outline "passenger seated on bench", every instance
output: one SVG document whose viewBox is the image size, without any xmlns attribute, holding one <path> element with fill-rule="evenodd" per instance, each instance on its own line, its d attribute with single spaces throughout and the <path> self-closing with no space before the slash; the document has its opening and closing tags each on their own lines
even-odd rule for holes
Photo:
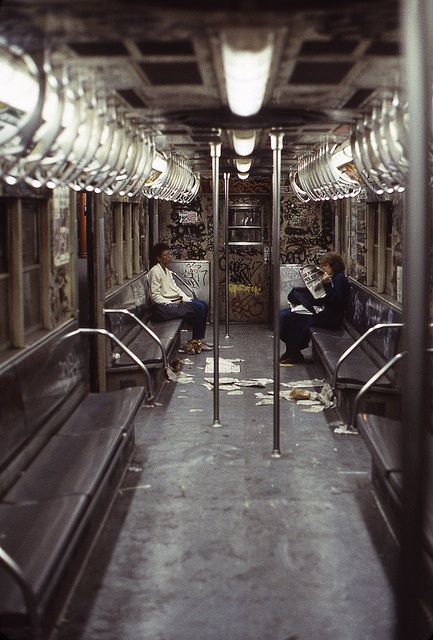
<svg viewBox="0 0 433 640">
<path fill-rule="evenodd" d="M 151 254 L 151 260 L 154 265 L 148 273 L 148 279 L 152 304 L 152 320 L 157 321 L 165 321 L 178 318 L 185 319 L 192 327 L 192 337 L 191 352 L 208 351 L 212 350 L 212 346 L 205 341 L 205 337 L 208 306 L 205 301 L 192 298 L 185 294 L 176 284 L 172 272 L 168 269 L 172 256 L 169 245 L 161 242 L 154 245 Z"/>
<path fill-rule="evenodd" d="M 289 293 L 288 298 L 291 303 L 305 305 L 305 313 L 294 312 L 291 308 L 280 311 L 280 339 L 285 343 L 286 351 L 280 358 L 280 362 L 284 364 L 293 364 L 303 362 L 304 358 L 301 350 L 309 346 L 310 334 L 310 328 L 314 326 L 335 330 L 341 327 L 349 291 L 349 283 L 344 273 L 345 269 L 344 261 L 339 253 L 329 252 L 321 259 L 321 266 L 323 273 L 322 280 L 326 294 L 323 298 L 315 299 L 306 288 L 295 288 Z"/>
</svg>

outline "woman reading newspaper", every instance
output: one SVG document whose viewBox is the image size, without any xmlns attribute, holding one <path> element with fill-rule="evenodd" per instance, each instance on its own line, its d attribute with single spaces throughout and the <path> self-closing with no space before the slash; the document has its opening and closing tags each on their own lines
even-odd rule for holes
<svg viewBox="0 0 433 640">
<path fill-rule="evenodd" d="M 344 261 L 339 253 L 331 252 L 324 255 L 321 261 L 321 269 L 312 270 L 308 268 L 308 275 L 303 276 L 308 287 L 296 287 L 288 294 L 289 308 L 280 311 L 280 339 L 285 343 L 286 351 L 280 358 L 280 362 L 284 364 L 293 364 L 305 361 L 301 350 L 309 346 L 310 334 L 309 329 L 314 326 L 322 327 L 334 330 L 341 328 L 349 290 L 349 283 L 344 273 L 345 269 Z"/>
</svg>

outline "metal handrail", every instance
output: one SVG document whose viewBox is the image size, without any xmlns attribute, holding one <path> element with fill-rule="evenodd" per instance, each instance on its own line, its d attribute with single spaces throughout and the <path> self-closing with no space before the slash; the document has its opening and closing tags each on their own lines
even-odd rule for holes
<svg viewBox="0 0 433 640">
<path fill-rule="evenodd" d="M 180 275 L 173 271 L 171 271 L 172 275 L 176 277 L 191 293 L 194 299 L 197 299 L 197 295 L 193 288 L 183 279 Z"/>
<path fill-rule="evenodd" d="M 168 367 L 167 355 L 166 350 L 161 341 L 158 335 L 151 329 L 137 316 L 128 309 L 120 309 L 104 308 L 103 311 L 104 314 L 114 314 L 118 313 L 129 316 L 142 327 L 151 338 L 157 343 L 161 350 L 163 362 L 163 366 L 166 374 Z"/>
<path fill-rule="evenodd" d="M 33 632 L 33 637 L 37 640 L 40 638 L 40 614 L 38 610 L 36 595 L 27 582 L 25 578 L 22 570 L 9 554 L 0 546 L 0 563 L 12 577 L 18 585 L 22 593 L 25 605 Z"/>
<path fill-rule="evenodd" d="M 122 342 L 113 334 L 105 329 L 97 328 L 79 328 L 67 334 L 62 338 L 66 338 L 83 333 L 84 334 L 97 334 L 104 335 L 114 341 L 140 368 L 142 370 L 147 383 L 147 388 L 146 401 L 152 401 L 154 397 L 151 378 L 148 369 L 140 359 Z"/>
<path fill-rule="evenodd" d="M 380 323 L 371 327 L 359 338 L 342 354 L 338 360 L 333 374 L 332 383 L 332 387 L 334 392 L 337 381 L 338 372 L 343 362 L 364 340 L 370 335 L 374 332 L 386 328 L 401 328 L 404 326 L 403 323 Z"/>
<path fill-rule="evenodd" d="M 350 420 L 347 426 L 348 430 L 356 432 L 355 422 L 359 404 L 362 398 L 365 394 L 375 383 L 401 360 L 408 352 L 404 351 L 397 354 L 371 377 L 360 389 L 354 399 Z"/>
</svg>

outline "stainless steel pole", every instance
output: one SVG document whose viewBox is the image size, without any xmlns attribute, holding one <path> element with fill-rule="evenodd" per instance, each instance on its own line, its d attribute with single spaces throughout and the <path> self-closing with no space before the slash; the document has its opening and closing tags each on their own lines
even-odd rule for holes
<svg viewBox="0 0 433 640">
<path fill-rule="evenodd" d="M 229 227 L 229 189 L 230 173 L 224 173 L 224 226 L 225 248 L 225 338 L 230 338 L 229 331 Z"/>
<path fill-rule="evenodd" d="M 427 349 L 429 345 L 429 310 L 431 295 L 432 262 L 431 257 L 431 166 L 429 150 L 431 143 L 431 99 L 432 13 L 431 0 L 402 0 L 402 25 L 406 67 L 405 71 L 409 114 L 408 154 L 409 168 L 406 215 L 404 228 L 403 313 L 407 354 L 403 365 L 402 406 L 403 504 L 402 511 L 400 573 L 397 607 L 398 628 L 396 636 L 399 640 L 420 637 L 422 614 L 421 598 L 426 572 L 425 560 L 422 551 L 422 534 L 426 505 L 426 466 L 432 462 L 427 459 L 427 437 L 431 419 L 431 374 Z"/>
<path fill-rule="evenodd" d="M 210 142 L 210 151 L 212 159 L 213 208 L 213 222 L 214 226 L 213 233 L 213 289 L 212 294 L 213 316 L 214 325 L 213 328 L 213 341 L 214 345 L 213 349 L 214 363 L 214 386 L 213 405 L 214 413 L 212 426 L 216 428 L 222 426 L 219 417 L 219 251 L 218 234 L 219 228 L 218 221 L 219 187 L 219 160 L 221 153 L 221 142 Z"/>
<path fill-rule="evenodd" d="M 281 170 L 281 151 L 283 147 L 283 140 L 284 134 L 281 132 L 271 132 L 270 135 L 273 154 L 273 206 L 272 229 L 272 261 L 273 317 L 274 338 L 273 349 L 274 353 L 273 418 L 273 446 L 272 457 L 277 458 L 281 457 L 280 444 L 280 372 L 279 355 L 280 351 L 279 338 L 280 289 L 280 192 Z"/>
</svg>

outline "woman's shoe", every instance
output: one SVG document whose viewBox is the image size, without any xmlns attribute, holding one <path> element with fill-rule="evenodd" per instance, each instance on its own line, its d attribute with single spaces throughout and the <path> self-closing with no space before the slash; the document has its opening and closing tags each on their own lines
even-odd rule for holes
<svg viewBox="0 0 433 640">
<path fill-rule="evenodd" d="M 280 358 L 280 364 L 296 364 L 304 362 L 304 357 L 300 350 L 292 349 L 294 350 L 287 350 Z"/>
</svg>

